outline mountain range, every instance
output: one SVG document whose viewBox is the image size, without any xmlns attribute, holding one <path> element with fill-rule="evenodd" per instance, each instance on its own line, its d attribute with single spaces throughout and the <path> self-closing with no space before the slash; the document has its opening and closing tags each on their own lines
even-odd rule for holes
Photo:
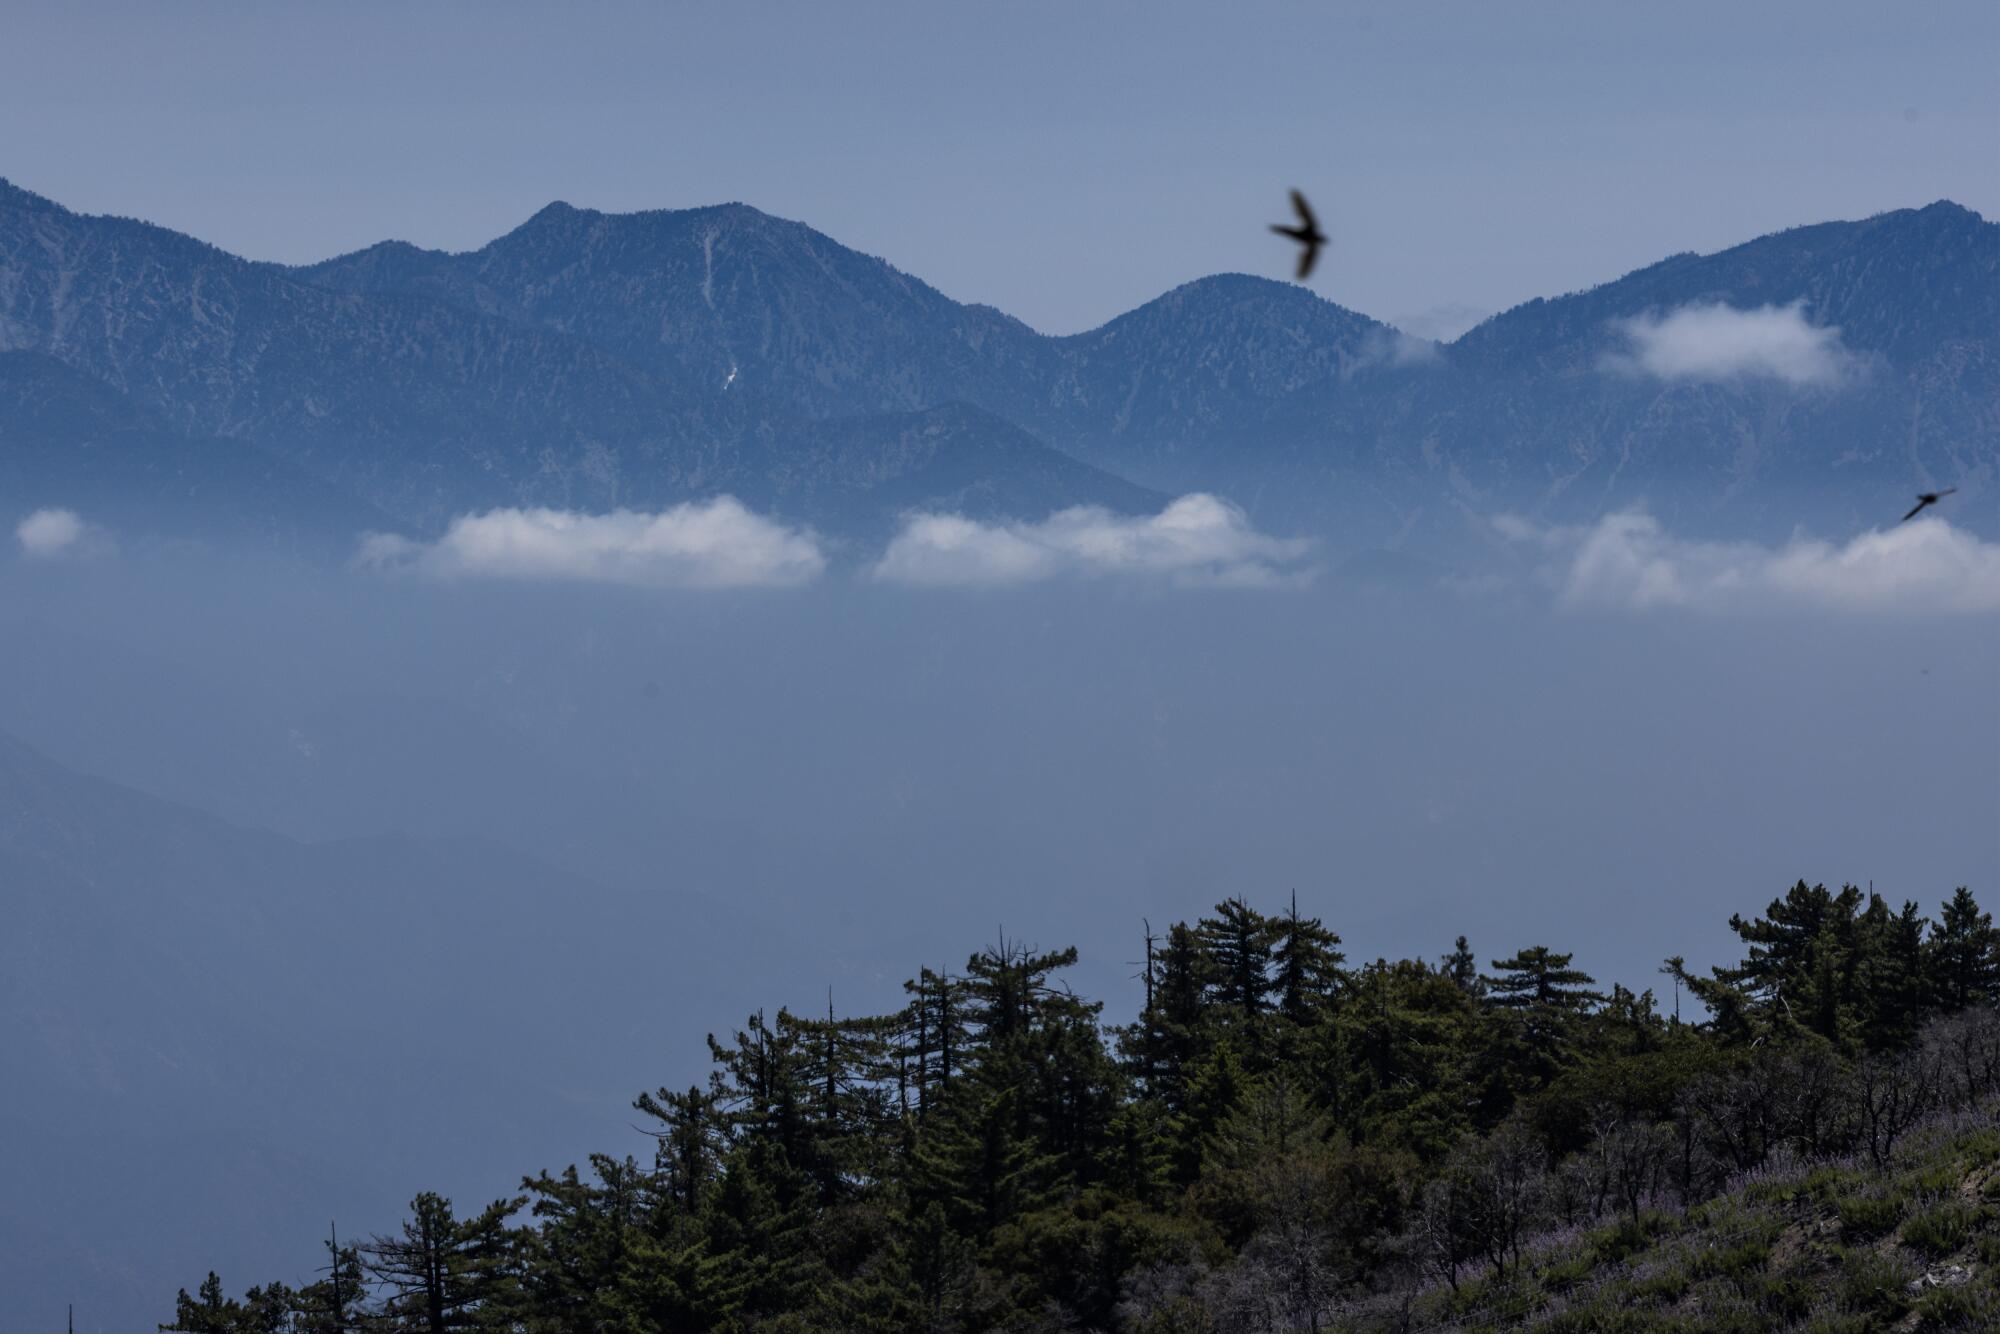
<svg viewBox="0 0 2000 1334">
<path fill-rule="evenodd" d="M 738 205 L 614 215 L 554 203 L 480 250 L 453 254 L 391 241 L 304 268 L 253 262 L 142 221 L 81 215 L 0 181 L 0 483 L 21 510 L 45 503 L 128 512 L 157 508 L 165 525 L 352 533 L 359 526 L 434 533 L 453 515 L 502 505 L 645 509 L 721 493 L 829 532 L 880 534 L 912 508 L 1033 518 L 1072 504 L 1144 513 L 1185 490 L 1216 491 L 1265 521 L 1387 545 L 1504 510 L 1566 522 L 1637 504 L 1694 529 L 1740 532 L 1883 522 L 1913 490 L 1959 486 L 1958 515 L 1978 525 L 2000 469 L 2000 227 L 1950 202 L 1776 233 L 1710 256 L 1678 255 L 1591 290 L 1517 306 L 1444 345 L 1416 339 L 1293 284 L 1228 274 L 1200 279 L 1081 335 L 1049 337 L 990 307 L 965 304 L 805 226 Z"/>
</svg>

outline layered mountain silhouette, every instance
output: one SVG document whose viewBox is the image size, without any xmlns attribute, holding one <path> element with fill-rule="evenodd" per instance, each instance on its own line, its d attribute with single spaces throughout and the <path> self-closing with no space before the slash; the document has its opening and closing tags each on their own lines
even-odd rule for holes
<svg viewBox="0 0 2000 1334">
<path fill-rule="evenodd" d="M 397 835 L 308 843 L 249 828 L 76 771 L 0 731 L 0 873 L 9 919 L 0 937 L 0 1067 L 10 1079 L 0 1118 L 0 1165 L 13 1187 L 0 1198 L 0 1285 L 27 1310 L 59 1314 L 80 1299 L 78 1329 L 150 1329 L 175 1291 L 224 1255 L 280 1273 L 305 1270 L 329 1215 L 378 1222 L 395 1218 L 413 1180 L 443 1178 L 464 1197 L 501 1194 L 514 1180 L 490 1175 L 498 1150 L 535 1162 L 568 1161 L 582 1126 L 600 1143 L 626 1133 L 630 1095 L 659 1069 L 662 1034 L 734 1021 L 752 1002 L 714 942 L 755 938 L 774 968 L 804 969 L 806 952 L 748 914 L 663 887 L 623 894 L 490 843 Z"/>
<path fill-rule="evenodd" d="M 1571 521 L 1637 502 L 1698 527 L 1787 528 L 1804 515 L 1831 522 L 1876 522 L 1888 497 L 1955 484 L 1976 517 L 2000 461 L 2000 228 L 1951 203 L 1781 232 L 1711 256 L 1679 255 L 1598 288 L 1505 311 L 1447 346 L 1417 340 L 1291 284 L 1229 274 L 1192 282 L 1089 333 L 1050 338 L 991 308 L 965 304 L 807 227 L 740 205 L 614 215 L 554 203 L 482 249 L 453 255 L 392 241 L 306 268 L 255 263 L 139 221 L 78 215 L 20 188 L 0 183 L 0 350 L 39 358 L 0 372 L 0 440 L 26 460 L 4 479 L 11 492 L 85 447 L 141 458 L 164 489 L 335 525 L 366 511 L 410 531 L 433 531 L 453 514 L 504 504 L 643 508 L 723 493 L 834 532 L 877 533 L 910 507 L 1033 517 L 1072 503 L 1139 512 L 1189 488 L 1217 491 L 1265 518 L 1375 539 L 1506 509 Z M 1715 306 L 1730 314 L 1775 310 L 1818 350 L 1823 375 L 1760 361 L 1647 356 L 1646 337 L 1704 337 L 1672 321 Z M 88 405 L 47 424 L 14 381 L 55 376 L 51 361 L 79 379 L 64 394 Z"/>
</svg>

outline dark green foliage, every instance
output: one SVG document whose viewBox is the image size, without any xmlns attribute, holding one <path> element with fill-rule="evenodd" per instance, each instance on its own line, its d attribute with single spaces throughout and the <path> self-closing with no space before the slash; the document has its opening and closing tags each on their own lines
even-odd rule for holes
<svg viewBox="0 0 2000 1334">
<path fill-rule="evenodd" d="M 1508 959 L 1493 961 L 1498 975 L 1484 979 L 1486 1002 L 1514 1018 L 1518 1023 L 1517 1037 L 1527 1053 L 1526 1068 L 1536 1086 L 1546 1082 L 1571 1061 L 1581 1018 L 1605 1000 L 1591 988 L 1595 979 L 1568 966 L 1573 956 L 1536 945 Z"/>
<path fill-rule="evenodd" d="M 1933 1004 L 1949 1012 L 2000 999 L 2000 930 L 1994 927 L 1991 913 L 1981 911 L 1969 890 L 1961 886 L 1943 907 L 1939 920 L 1924 949 L 1926 971 L 1931 985 Z"/>
<path fill-rule="evenodd" d="M 505 1328 L 501 1315 L 517 1292 L 515 1267 L 504 1224 L 521 1200 L 497 1201 L 473 1218 L 458 1220 L 448 1199 L 426 1191 L 411 1202 L 411 1215 L 398 1234 L 377 1237 L 361 1248 L 362 1264 L 383 1298 L 371 1328 L 426 1334 L 449 1334 L 453 1331 Z"/>
<path fill-rule="evenodd" d="M 1937 1203 L 1914 1214 L 1903 1224 L 1900 1234 L 1902 1243 L 1933 1259 L 1951 1255 L 1967 1243 L 1978 1225 L 1992 1222 L 1972 1206 L 1955 1200 Z"/>
<path fill-rule="evenodd" d="M 1267 917 L 1237 897 L 1146 942 L 1143 1003 L 1133 1023 L 1113 1030 L 1060 980 L 1077 955 L 1002 939 L 950 973 L 921 970 L 894 1015 L 755 1015 L 727 1039 L 712 1037 L 708 1084 L 640 1095 L 656 1144 L 650 1163 L 607 1156 L 523 1181 L 522 1194 L 462 1220 L 439 1195 L 418 1195 L 400 1232 L 344 1252 L 305 1289 L 272 1284 L 230 1299 L 215 1275 L 178 1299 L 171 1329 L 192 1334 L 332 1334 L 336 1330 L 574 1334 L 1051 1330 L 1194 1331 L 1420 1327 L 1622 1329 L 1876 1328 L 1914 1311 L 1927 1328 L 1972 1328 L 1993 1309 L 1993 1283 L 1960 1280 L 1965 1263 L 1993 1269 L 2000 1131 L 1934 1116 L 1993 1106 L 2000 1093 L 2000 1015 L 1981 1005 L 1992 992 L 1991 920 L 1961 891 L 1935 925 L 1876 896 L 1797 885 L 1756 919 L 1732 919 L 1747 957 L 1699 979 L 1673 958 L 1665 971 L 1708 1010 L 1663 1017 L 1650 992 L 1601 991 L 1565 952 L 1533 945 L 1479 973 L 1465 941 L 1439 963 L 1380 960 L 1346 968 L 1337 934 L 1296 907 Z M 1924 1264 L 1960 1266 L 1914 1287 Z"/>
<path fill-rule="evenodd" d="M 1904 1214 L 1905 1206 L 1902 1200 L 1884 1194 L 1868 1194 L 1841 1199 L 1837 1205 L 1836 1213 L 1843 1237 L 1851 1241 L 1866 1241 L 1885 1234 L 1896 1228 Z"/>
</svg>

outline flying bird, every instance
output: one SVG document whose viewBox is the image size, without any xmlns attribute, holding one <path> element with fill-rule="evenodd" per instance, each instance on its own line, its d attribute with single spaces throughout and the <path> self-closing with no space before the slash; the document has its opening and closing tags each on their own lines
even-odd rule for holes
<svg viewBox="0 0 2000 1334">
<path fill-rule="evenodd" d="M 1918 502 L 1903 518 L 1900 522 L 1906 522 L 1926 508 L 1939 502 L 1942 497 L 1954 494 L 1957 488 L 1954 487 L 1935 492 L 1919 493 Z"/>
<path fill-rule="evenodd" d="M 1320 229 L 1316 217 L 1302 194 L 1295 188 L 1290 193 L 1291 202 L 1300 221 L 1298 226 L 1271 224 L 1271 230 L 1299 242 L 1302 247 L 1296 275 L 1297 281 L 1304 282 L 1311 274 L 1321 249 L 1328 241 Z"/>
</svg>

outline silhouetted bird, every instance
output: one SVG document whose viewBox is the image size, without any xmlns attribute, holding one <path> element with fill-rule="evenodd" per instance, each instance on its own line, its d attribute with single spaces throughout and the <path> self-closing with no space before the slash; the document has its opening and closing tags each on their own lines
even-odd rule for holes
<svg viewBox="0 0 2000 1334">
<path fill-rule="evenodd" d="M 1305 281 L 1313 270 L 1320 250 L 1327 242 L 1308 203 L 1298 190 L 1290 190 L 1291 201 L 1300 221 L 1299 226 L 1272 225 L 1270 230 L 1298 241 L 1302 246 L 1296 277 L 1299 282 Z"/>
<path fill-rule="evenodd" d="M 1927 507 L 1937 503 L 1943 497 L 1955 493 L 1956 488 L 1952 487 L 1937 492 L 1919 493 L 1918 502 L 1903 518 L 1900 522 L 1906 522 Z"/>
</svg>

